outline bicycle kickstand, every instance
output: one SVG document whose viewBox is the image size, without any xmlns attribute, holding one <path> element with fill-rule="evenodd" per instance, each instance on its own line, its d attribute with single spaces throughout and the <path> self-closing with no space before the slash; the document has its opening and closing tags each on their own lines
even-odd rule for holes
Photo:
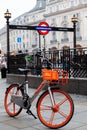
<svg viewBox="0 0 87 130">
<path fill-rule="evenodd" d="M 25 112 L 28 113 L 30 115 L 31 115 L 36 119 L 38 118 L 32 113 L 33 112 L 29 109 Z"/>
</svg>

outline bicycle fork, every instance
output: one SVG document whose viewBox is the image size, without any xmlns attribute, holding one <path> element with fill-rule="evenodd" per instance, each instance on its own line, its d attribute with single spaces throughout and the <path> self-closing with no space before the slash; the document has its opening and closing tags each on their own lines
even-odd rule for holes
<svg viewBox="0 0 87 130">
<path fill-rule="evenodd" d="M 48 87 L 48 90 L 51 102 L 52 106 L 53 108 L 55 104 L 53 95 L 50 87 Z"/>
<path fill-rule="evenodd" d="M 26 108 L 28 105 L 30 105 L 30 102 L 27 100 L 29 99 L 28 92 L 28 81 L 25 81 L 24 94 L 23 99 L 23 103 Z"/>
</svg>

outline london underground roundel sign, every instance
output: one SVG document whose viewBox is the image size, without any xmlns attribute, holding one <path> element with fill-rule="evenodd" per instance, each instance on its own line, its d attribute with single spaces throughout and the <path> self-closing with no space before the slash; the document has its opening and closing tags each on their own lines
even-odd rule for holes
<svg viewBox="0 0 87 130">
<path fill-rule="evenodd" d="M 49 25 L 47 22 L 41 22 L 38 26 L 38 31 L 41 35 L 45 35 L 49 33 L 49 28 L 45 28 L 50 26 Z M 39 31 L 39 29 L 40 29 L 40 30 Z M 41 31 L 41 29 L 42 29 L 42 30 Z"/>
</svg>

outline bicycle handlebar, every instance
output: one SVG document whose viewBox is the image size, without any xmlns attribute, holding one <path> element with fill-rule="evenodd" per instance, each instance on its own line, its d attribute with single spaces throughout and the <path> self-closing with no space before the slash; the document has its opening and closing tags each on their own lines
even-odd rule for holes
<svg viewBox="0 0 87 130">
<path fill-rule="evenodd" d="M 44 57 L 42 55 L 38 54 L 34 55 L 38 57 Z"/>
<path fill-rule="evenodd" d="M 43 58 L 43 62 L 44 60 L 47 61 L 48 64 L 51 65 L 51 69 L 53 67 L 53 63 L 49 61 L 49 59 L 43 55 L 43 56 L 39 54 L 36 54 L 35 56 Z"/>
</svg>

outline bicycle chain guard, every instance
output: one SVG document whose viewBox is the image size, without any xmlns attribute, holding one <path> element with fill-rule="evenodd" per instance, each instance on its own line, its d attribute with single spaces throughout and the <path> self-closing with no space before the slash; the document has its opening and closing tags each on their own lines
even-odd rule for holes
<svg viewBox="0 0 87 130">
<path fill-rule="evenodd" d="M 26 105 L 24 105 L 24 101 L 22 96 L 19 96 L 15 95 L 17 96 L 13 95 L 11 97 L 11 101 L 21 107 L 21 108 L 28 109 L 30 105 L 29 97 L 28 96 L 27 103 Z"/>
</svg>

